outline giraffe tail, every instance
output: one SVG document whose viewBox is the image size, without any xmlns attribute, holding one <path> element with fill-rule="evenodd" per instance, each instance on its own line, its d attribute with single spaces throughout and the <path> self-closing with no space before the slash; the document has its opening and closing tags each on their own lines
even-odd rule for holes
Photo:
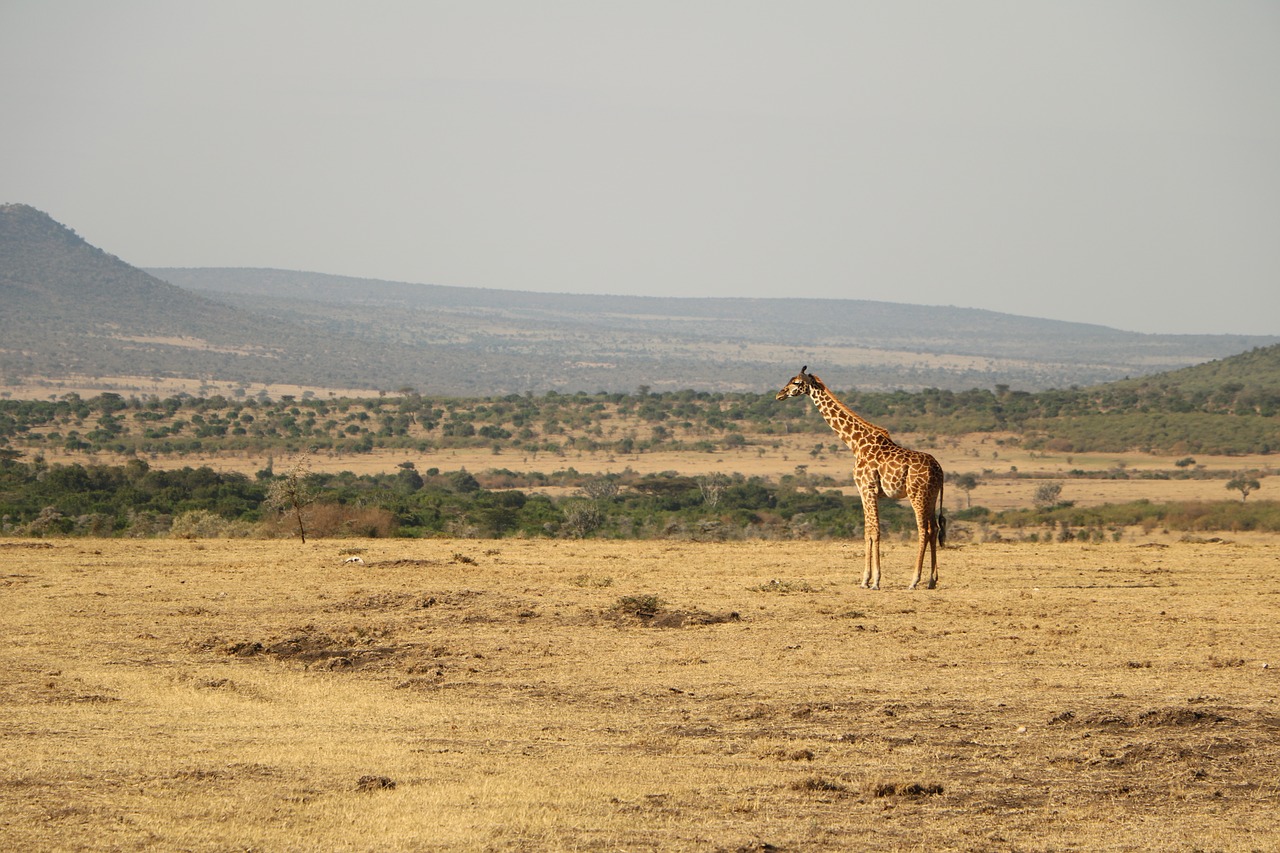
<svg viewBox="0 0 1280 853">
<path fill-rule="evenodd" d="M 947 526 L 947 521 L 943 504 L 943 498 L 944 484 L 939 484 L 937 520 L 937 547 L 944 548 L 946 544 Z"/>
</svg>

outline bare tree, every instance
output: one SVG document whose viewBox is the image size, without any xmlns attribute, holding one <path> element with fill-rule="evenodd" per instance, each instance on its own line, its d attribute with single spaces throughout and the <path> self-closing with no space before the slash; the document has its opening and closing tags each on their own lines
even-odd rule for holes
<svg viewBox="0 0 1280 853">
<path fill-rule="evenodd" d="M 611 501 L 618 496 L 620 489 L 616 476 L 610 475 L 604 475 L 584 482 L 581 486 L 580 491 L 589 498 L 595 501 L 602 502 Z"/>
<path fill-rule="evenodd" d="M 1033 501 L 1036 506 L 1042 508 L 1048 508 L 1053 506 L 1058 503 L 1062 490 L 1062 483 L 1045 482 L 1038 486 L 1034 494 Z"/>
<path fill-rule="evenodd" d="M 310 473 L 309 453 L 303 455 L 279 478 L 272 481 L 268 488 L 264 506 L 268 509 L 292 516 L 302 543 L 306 541 L 306 520 L 308 507 L 316 501 L 317 496 L 306 480 Z"/>
<path fill-rule="evenodd" d="M 589 502 L 582 502 L 567 506 L 562 511 L 564 520 L 562 528 L 566 535 L 579 539 L 584 538 L 604 523 L 605 516 L 598 506 Z"/>
<path fill-rule="evenodd" d="M 729 477 L 719 472 L 697 478 L 697 483 L 706 505 L 712 508 L 717 506 L 724 491 L 730 483 Z"/>
</svg>

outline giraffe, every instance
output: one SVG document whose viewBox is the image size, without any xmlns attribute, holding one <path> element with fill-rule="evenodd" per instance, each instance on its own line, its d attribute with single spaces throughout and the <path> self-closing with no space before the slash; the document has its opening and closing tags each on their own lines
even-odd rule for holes
<svg viewBox="0 0 1280 853">
<path fill-rule="evenodd" d="M 936 549 L 945 527 L 942 505 L 944 475 L 941 466 L 931 454 L 901 447 L 891 439 L 888 431 L 867 421 L 855 413 L 834 396 L 816 375 L 808 374 L 806 366 L 775 395 L 777 400 L 808 395 L 826 421 L 855 454 L 854 477 L 864 510 L 866 552 L 862 588 L 880 589 L 880 562 L 879 497 L 897 500 L 907 498 L 914 509 L 919 533 L 919 543 L 914 576 L 909 588 L 916 589 L 921 579 L 926 548 L 930 550 L 931 566 L 927 589 L 936 589 L 938 575 Z"/>
</svg>

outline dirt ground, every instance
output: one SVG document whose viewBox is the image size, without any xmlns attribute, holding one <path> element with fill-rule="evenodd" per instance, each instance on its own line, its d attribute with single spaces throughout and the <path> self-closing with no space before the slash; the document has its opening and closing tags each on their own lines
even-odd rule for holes
<svg viewBox="0 0 1280 853">
<path fill-rule="evenodd" d="M 614 849 L 763 850 L 1276 850 L 1280 788 L 1280 592 L 1275 540 L 971 545 L 943 551 L 939 590 L 907 592 L 909 548 L 899 541 L 885 546 L 885 591 L 857 588 L 861 543 L 404 540 L 240 541 L 216 540 L 0 540 L 0 669 L 0 848 L 15 850 L 517 850 Z"/>
</svg>

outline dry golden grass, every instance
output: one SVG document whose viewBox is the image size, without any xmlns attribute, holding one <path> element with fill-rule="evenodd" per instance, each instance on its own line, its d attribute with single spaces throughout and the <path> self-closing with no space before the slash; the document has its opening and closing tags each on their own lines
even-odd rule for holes
<svg viewBox="0 0 1280 853">
<path fill-rule="evenodd" d="M 1014 436 L 1003 434 L 976 434 L 930 441 L 926 436 L 907 434 L 895 438 L 906 446 L 931 452 L 940 460 L 949 480 L 966 473 L 978 475 L 982 484 L 969 495 L 952 485 L 945 492 L 947 508 L 954 511 L 971 504 L 997 511 L 1033 506 L 1035 492 L 1047 478 L 1063 484 L 1061 499 L 1083 507 L 1132 501 L 1220 501 L 1240 498 L 1225 488 L 1225 478 L 1159 479 L 1141 477 L 1144 471 L 1176 472 L 1176 457 L 1139 453 L 1048 454 L 1028 452 L 1007 442 Z M 562 455 L 501 452 L 481 447 L 439 449 L 424 453 L 407 449 L 377 449 L 369 453 L 318 452 L 309 458 L 310 469 L 319 472 L 349 471 L 359 475 L 395 473 L 402 462 L 411 461 L 422 471 L 434 467 L 447 471 L 465 469 L 476 474 L 495 469 L 548 473 L 572 468 L 583 474 L 620 473 L 627 469 L 643 474 L 672 471 L 691 476 L 718 473 L 758 476 L 776 480 L 802 466 L 815 478 L 831 477 L 846 494 L 855 494 L 852 478 L 853 454 L 846 448 L 830 449 L 839 440 L 831 431 L 814 434 L 754 437 L 760 444 L 711 452 L 685 450 L 650 452 L 628 455 L 602 451 L 573 450 Z M 277 453 L 230 451 L 197 455 L 147 456 L 147 463 L 156 468 L 207 467 L 251 475 L 274 462 L 278 468 L 284 461 Z M 1257 471 L 1264 486 L 1259 494 L 1265 499 L 1272 487 L 1266 474 L 1274 470 L 1275 455 L 1195 457 L 1199 468 L 1211 473 Z M 46 449 L 40 452 L 51 463 L 124 464 L 130 457 Z M 1073 470 L 1096 473 L 1119 470 L 1134 473 L 1134 479 L 1092 479 L 1069 476 Z M 576 488 L 530 489 L 556 495 L 576 492 Z M 825 449 L 818 456 L 811 453 L 818 443 Z M 691 434 L 680 437 L 693 441 L 699 436 Z M 1024 477 L 1008 476 L 1015 470 Z"/>
<path fill-rule="evenodd" d="M 124 396 L 153 395 L 165 398 L 179 394 L 210 395 L 220 394 L 233 398 L 238 390 L 253 396 L 263 392 L 276 399 L 284 395 L 300 396 L 309 392 L 321 397 L 339 396 L 366 397 L 376 396 L 376 392 L 366 389 L 343 389 L 314 385 L 306 386 L 277 383 L 247 383 L 206 378 L 123 376 L 96 376 L 72 375 L 55 377 L 35 376 L 27 377 L 20 383 L 0 386 L 0 394 L 7 398 L 26 400 L 57 399 L 73 393 L 87 399 L 105 393 L 117 393 Z M 163 343 L 192 346 L 196 348 L 217 349 L 213 347 L 195 345 L 193 339 L 171 338 L 133 338 Z M 226 352 L 239 352 L 227 348 Z"/>
<path fill-rule="evenodd" d="M 940 590 L 907 593 L 909 545 L 887 547 L 885 592 L 857 589 L 861 544 L 382 540 L 333 542 L 64 540 L 0 542 L 3 644 L 0 648 L 0 848 L 18 850 L 361 850 L 504 849 L 1221 850 L 1275 849 L 1280 741 L 1279 683 L 1280 603 L 1274 540 L 1243 544 L 973 545 L 943 552 Z M 365 563 L 342 562 L 355 549 Z"/>
</svg>

